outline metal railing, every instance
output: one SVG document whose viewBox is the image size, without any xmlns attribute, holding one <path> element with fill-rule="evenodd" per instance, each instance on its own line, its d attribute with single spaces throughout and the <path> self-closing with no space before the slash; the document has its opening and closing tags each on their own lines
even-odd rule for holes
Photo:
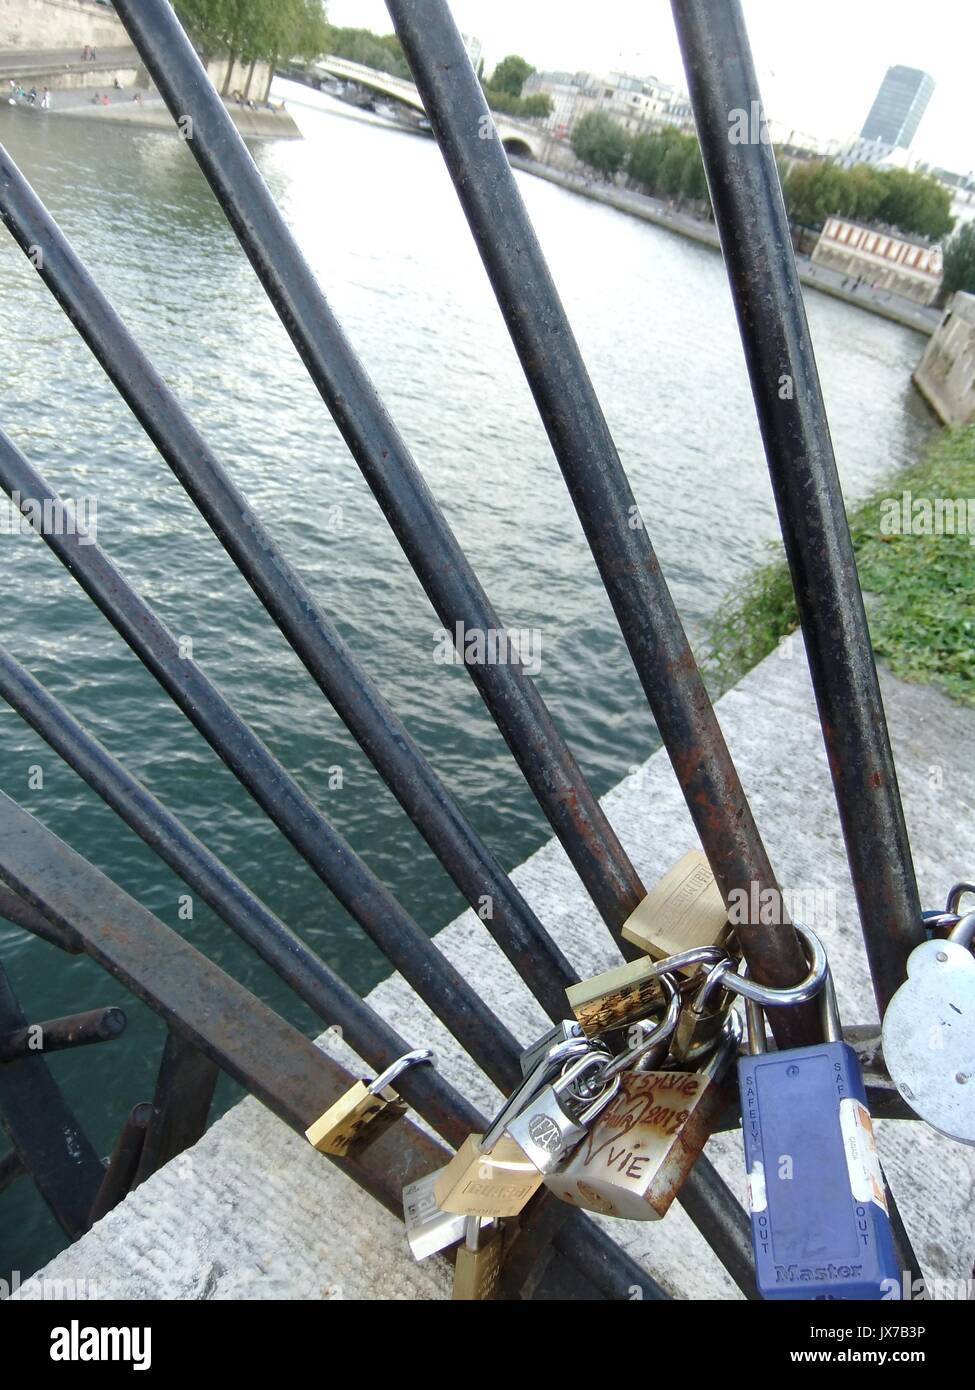
<svg viewBox="0 0 975 1390">
<path fill-rule="evenodd" d="M 759 99 L 738 0 L 674 0 L 675 17 L 799 606 L 879 1006 L 904 978 L 907 953 L 922 937 L 917 891 L 852 551 L 771 146 L 728 141 L 728 111 Z M 721 892 L 775 888 L 776 879 L 645 526 L 632 526 L 636 503 L 500 141 L 479 138 L 492 119 L 445 0 L 389 0 L 387 5 L 644 692 Z M 41 1055 L 0 1062 L 0 1113 L 16 1152 L 0 1162 L 0 1188 L 28 1172 L 69 1235 L 77 1235 L 204 1130 L 217 1070 L 227 1071 L 293 1128 L 303 1131 L 351 1082 L 344 1070 L 10 800 L 0 796 L 0 914 L 69 952 L 85 952 L 165 1018 L 169 1032 L 153 1101 L 132 1110 L 106 1168 L 64 1103 Z M 0 216 L 203 517 L 470 905 L 493 902 L 485 927 L 552 1019 L 565 1013 L 564 988 L 579 976 L 487 846 L 113 308 L 7 153 L 0 150 Z M 447 630 L 504 630 L 489 599 L 312 273 L 167 0 L 116 0 L 116 10 L 430 600 Z M 519 1043 L 376 877 L 89 536 L 44 534 L 46 543 L 262 809 L 491 1080 L 507 1091 L 519 1076 Z M 207 904 L 377 1071 L 411 1047 L 8 653 L 0 650 L 0 695 Z M 466 668 L 585 889 L 624 956 L 636 954 L 619 931 L 646 891 L 531 678 L 517 661 Z M 667 1295 L 587 1217 L 542 1194 L 524 1212 L 502 1285 L 509 1296 L 543 1296 L 548 1276 L 586 1296 Z M 706 1158 L 699 1159 L 678 1198 L 746 1296 L 756 1296 L 746 1215 Z M 447 1150 L 406 1121 L 341 1168 L 397 1212 L 403 1184 L 443 1164 Z M 411 1068 L 396 1087 L 449 1145 L 483 1127 L 483 1116 L 432 1067 Z M 789 923 L 771 928 L 756 917 L 737 932 L 752 975 L 768 984 L 790 985 L 806 972 L 798 937 Z M 0 430 L 0 484 L 11 495 L 54 502 L 57 494 Z M 814 1006 L 769 1014 L 780 1046 L 821 1038 Z M 26 1023 L 10 987 L 0 976 L 0 1033 L 11 1036 Z M 867 1078 L 888 1115 L 906 1114 L 880 1076 Z M 796 383 L 787 403 L 774 390 L 784 372 Z M 902 1267 L 918 1267 L 900 1228 Z"/>
</svg>

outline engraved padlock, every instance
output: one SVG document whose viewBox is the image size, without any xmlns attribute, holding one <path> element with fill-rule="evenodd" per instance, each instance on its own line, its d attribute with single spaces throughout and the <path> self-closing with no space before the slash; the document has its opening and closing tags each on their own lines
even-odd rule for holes
<svg viewBox="0 0 975 1390">
<path fill-rule="evenodd" d="M 971 949 L 975 933 L 975 911 L 960 917 L 947 938 L 925 941 L 912 951 L 907 962 L 908 979 L 899 987 L 887 1008 L 882 1025 L 883 1056 L 888 1071 L 900 1094 L 915 1113 L 934 1129 L 964 1144 L 975 1145 L 975 958 Z M 958 884 L 948 896 L 948 912 L 956 910 L 963 891 L 975 891 L 971 885 Z"/>
<path fill-rule="evenodd" d="M 585 1135 L 589 1125 L 593 1123 L 619 1090 L 619 1077 L 604 1078 L 603 1073 L 612 1060 L 610 1053 L 590 1049 L 585 1055 L 568 1063 L 560 1076 L 536 1095 L 507 1125 L 506 1134 L 518 1145 L 540 1173 L 547 1174 L 558 1166 Z"/>
<path fill-rule="evenodd" d="M 519 1213 L 541 1184 L 541 1174 L 517 1143 L 504 1133 L 510 1119 L 528 1104 L 567 1060 L 589 1050 L 586 1040 L 570 1040 L 554 1044 L 533 1071 L 504 1104 L 488 1131 L 484 1135 L 470 1134 L 440 1176 L 434 1188 L 437 1203 L 443 1212 L 486 1217 L 512 1217 Z"/>
<path fill-rule="evenodd" d="M 718 1116 L 727 1104 L 727 1092 L 720 1082 L 738 1047 L 742 1034 L 741 1018 L 732 1010 L 725 1021 L 723 1038 L 700 1071 L 625 1071 L 620 1075 L 621 1089 L 562 1169 L 545 1179 L 546 1188 L 569 1204 L 609 1216 L 640 1220 L 657 1220 L 665 1216 L 687 1174 L 702 1152 Z"/>
<path fill-rule="evenodd" d="M 653 958 L 661 961 L 695 947 L 704 946 L 726 946 L 733 935 L 726 908 L 705 855 L 698 848 L 684 855 L 647 894 L 623 925 L 621 935 Z"/>
<path fill-rule="evenodd" d="M 416 1049 L 399 1058 L 371 1082 L 361 1078 L 305 1131 L 305 1137 L 320 1152 L 346 1157 L 354 1150 L 360 1151 L 387 1131 L 390 1126 L 406 1114 L 408 1107 L 399 1098 L 391 1084 L 407 1067 L 421 1063 L 436 1063 L 431 1049 Z"/>
<path fill-rule="evenodd" d="M 457 1251 L 454 1272 L 452 1299 L 460 1301 L 484 1301 L 493 1297 L 500 1277 L 504 1247 L 503 1231 L 497 1221 L 487 1224 L 479 1216 L 468 1216 L 465 1220 L 465 1242 Z"/>
</svg>

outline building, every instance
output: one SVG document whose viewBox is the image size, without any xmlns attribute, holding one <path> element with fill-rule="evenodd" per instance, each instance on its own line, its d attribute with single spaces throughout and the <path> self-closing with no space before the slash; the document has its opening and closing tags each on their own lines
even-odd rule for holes
<svg viewBox="0 0 975 1390">
<path fill-rule="evenodd" d="M 934 79 L 922 71 L 902 66 L 893 66 L 888 69 L 880 88 L 861 131 L 861 139 L 865 141 L 879 141 L 886 145 L 905 149 L 909 147 L 934 90 Z"/>
<path fill-rule="evenodd" d="M 523 96 L 541 93 L 548 95 L 552 103 L 552 112 L 543 124 L 558 140 L 567 138 L 580 117 L 599 110 L 615 119 L 629 135 L 633 135 L 671 125 L 689 129 L 693 127 L 689 97 L 681 91 L 652 77 L 641 78 L 615 71 L 604 77 L 586 72 L 535 72 L 525 81 Z"/>
<path fill-rule="evenodd" d="M 941 293 L 942 248 L 888 233 L 836 216 L 827 219 L 812 255 L 813 263 L 824 265 L 842 274 L 926 305 L 934 303 Z"/>
</svg>

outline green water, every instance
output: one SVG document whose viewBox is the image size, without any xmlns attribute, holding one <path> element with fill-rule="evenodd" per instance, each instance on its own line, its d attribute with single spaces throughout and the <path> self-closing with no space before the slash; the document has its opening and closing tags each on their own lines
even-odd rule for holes
<svg viewBox="0 0 975 1390">
<path fill-rule="evenodd" d="M 2 108 L 0 136 L 340 629 L 503 863 L 513 866 L 547 838 L 546 825 L 463 671 L 434 662 L 436 619 L 186 149 L 176 138 Z M 542 635 L 541 690 L 599 794 L 659 746 L 564 488 L 434 144 L 391 130 L 302 108 L 305 141 L 259 145 L 255 158 L 505 621 Z M 0 232 L 0 423 L 62 493 L 97 499 L 98 541 L 177 634 L 192 636 L 197 660 L 429 933 L 461 911 L 459 896 L 334 716 L 11 240 Z M 722 264 L 714 253 L 521 174 L 520 182 L 691 637 L 777 528 Z M 171 704 L 38 538 L 0 535 L 0 640 L 234 870 L 361 991 L 385 974 L 381 957 Z M 188 924 L 176 917 L 182 883 L 5 707 L 0 713 L 0 787 L 310 1035 L 317 1021 L 204 906 Z M 920 336 L 813 293 L 808 307 L 845 489 L 853 497 L 914 455 L 932 426 L 908 379 L 924 345 Z M 107 1154 L 131 1105 L 151 1096 L 164 1029 L 98 968 L 0 924 L 0 955 L 31 1019 L 119 1003 L 130 1023 L 121 1041 L 53 1058 L 51 1067 L 99 1151 Z M 26 1181 L 0 1195 L 0 1271 L 31 1272 L 63 1245 L 63 1237 Z M 44 787 L 29 789 L 30 769 L 40 766 Z M 220 1107 L 235 1096 L 222 1082 Z"/>
</svg>

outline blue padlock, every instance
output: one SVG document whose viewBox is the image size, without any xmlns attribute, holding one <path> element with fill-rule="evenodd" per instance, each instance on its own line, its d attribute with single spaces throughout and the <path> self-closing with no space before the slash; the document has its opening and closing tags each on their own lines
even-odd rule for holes
<svg viewBox="0 0 975 1390">
<path fill-rule="evenodd" d="M 757 1284 L 766 1299 L 819 1299 L 874 1300 L 899 1296 L 901 1280 L 893 1245 L 884 1185 L 857 1055 L 842 1039 L 832 982 L 827 973 L 822 992 L 826 1043 L 767 1053 L 764 1015 L 758 1002 L 747 999 L 749 1055 L 740 1058 L 738 1072 Z"/>
</svg>

